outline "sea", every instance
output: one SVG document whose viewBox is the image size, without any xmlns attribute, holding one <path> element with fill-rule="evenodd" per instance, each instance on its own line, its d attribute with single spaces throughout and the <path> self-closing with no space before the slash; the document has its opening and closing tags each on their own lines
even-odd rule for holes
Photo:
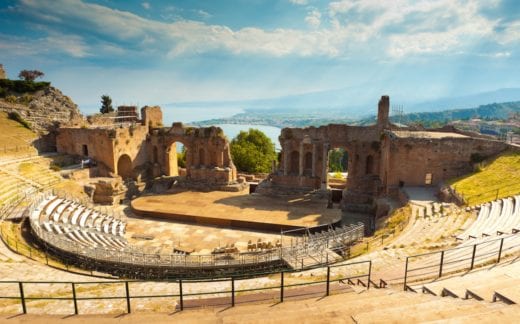
<svg viewBox="0 0 520 324">
<path fill-rule="evenodd" d="M 241 108 L 201 107 L 163 107 L 163 118 L 165 126 L 171 125 L 174 122 L 181 122 L 185 124 L 189 124 L 193 122 L 230 117 L 236 114 L 244 112 Z M 281 147 L 278 138 L 282 129 L 277 127 L 266 125 L 238 124 L 215 124 L 215 126 L 221 127 L 228 139 L 231 140 L 238 135 L 240 131 L 247 131 L 251 128 L 258 129 L 268 136 L 275 145 L 275 150 L 280 151 Z"/>
</svg>

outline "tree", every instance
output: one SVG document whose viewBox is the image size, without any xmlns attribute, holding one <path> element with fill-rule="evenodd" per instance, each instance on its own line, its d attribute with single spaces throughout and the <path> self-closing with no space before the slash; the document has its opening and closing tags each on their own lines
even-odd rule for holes
<svg viewBox="0 0 520 324">
<path fill-rule="evenodd" d="M 272 141 L 262 131 L 255 129 L 249 129 L 249 132 L 242 131 L 231 141 L 231 153 L 233 161 L 239 171 L 251 173 L 269 173 L 271 170 L 272 161 L 278 159 Z"/>
<path fill-rule="evenodd" d="M 101 97 L 101 101 L 102 105 L 100 109 L 100 111 L 102 114 L 109 113 L 114 111 L 114 109 L 112 106 L 112 99 L 107 95 L 102 95 Z"/>
<path fill-rule="evenodd" d="M 38 70 L 23 70 L 19 73 L 18 77 L 26 81 L 33 81 L 36 79 L 44 76 L 44 73 Z"/>
</svg>

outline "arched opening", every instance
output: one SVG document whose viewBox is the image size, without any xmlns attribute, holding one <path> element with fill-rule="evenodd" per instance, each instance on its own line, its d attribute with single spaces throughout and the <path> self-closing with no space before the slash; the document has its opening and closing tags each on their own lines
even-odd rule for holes
<svg viewBox="0 0 520 324">
<path fill-rule="evenodd" d="M 366 175 L 373 174 L 374 172 L 374 166 L 373 157 L 370 155 L 369 154 L 366 158 L 365 169 L 365 173 Z"/>
<path fill-rule="evenodd" d="M 131 158 L 126 154 L 123 154 L 123 155 L 119 157 L 117 165 L 117 174 L 123 178 L 124 179 L 133 178 L 133 170 Z"/>
<path fill-rule="evenodd" d="M 331 189 L 342 190 L 346 187 L 346 183 L 348 175 L 349 165 L 349 155 L 346 149 L 342 147 L 332 147 L 328 152 L 328 161 L 327 184 Z"/>
<path fill-rule="evenodd" d="M 154 145 L 153 148 L 153 155 L 152 160 L 154 164 L 157 163 L 158 163 L 158 150 L 157 146 Z"/>
<path fill-rule="evenodd" d="M 82 150 L 83 156 L 87 157 L 88 155 L 88 147 L 85 143 L 83 146 L 82 144 Z"/>
<path fill-rule="evenodd" d="M 299 173 L 299 152 L 297 151 L 292 151 L 290 155 L 290 164 L 289 173 L 293 175 L 298 175 Z"/>
<path fill-rule="evenodd" d="M 188 162 L 187 159 L 188 149 L 184 143 L 178 141 L 173 143 L 172 143 L 167 151 L 168 159 L 167 172 L 169 176 L 186 176 L 186 170 Z"/>
</svg>

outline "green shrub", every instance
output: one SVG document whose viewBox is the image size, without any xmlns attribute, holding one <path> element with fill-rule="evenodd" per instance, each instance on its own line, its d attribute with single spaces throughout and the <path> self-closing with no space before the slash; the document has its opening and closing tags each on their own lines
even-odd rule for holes
<svg viewBox="0 0 520 324">
<path fill-rule="evenodd" d="M 20 93 L 30 93 L 45 89 L 50 86 L 50 82 L 36 82 L 32 81 L 18 80 L 0 79 L 0 88 L 2 88 L 6 91 Z"/>
<path fill-rule="evenodd" d="M 8 114 L 8 118 L 19 123 L 23 126 L 28 129 L 31 129 L 31 127 L 29 123 L 25 120 L 16 112 L 9 112 Z"/>
</svg>

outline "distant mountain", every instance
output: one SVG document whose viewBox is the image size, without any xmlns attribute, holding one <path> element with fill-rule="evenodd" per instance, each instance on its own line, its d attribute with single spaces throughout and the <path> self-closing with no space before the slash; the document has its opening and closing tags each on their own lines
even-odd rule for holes
<svg viewBox="0 0 520 324">
<path fill-rule="evenodd" d="M 379 89 L 364 85 L 360 86 L 323 91 L 313 92 L 267 99 L 235 101 L 199 102 L 184 102 L 167 104 L 168 107 L 216 107 L 240 108 L 249 113 L 270 114 L 291 114 L 295 112 L 314 115 L 324 118 L 331 116 L 349 118 L 363 118 L 376 112 L 377 102 L 380 96 L 386 94 L 390 95 L 391 103 L 395 97 L 398 102 L 400 98 L 407 98 L 403 107 L 404 111 L 410 113 L 415 112 L 438 111 L 453 109 L 469 108 L 491 103 L 520 101 L 520 88 L 513 88 L 501 89 L 456 97 L 449 97 L 426 101 L 415 101 L 403 93 L 386 93 L 384 89 Z"/>
<path fill-rule="evenodd" d="M 435 111 L 459 109 L 476 107 L 482 105 L 496 103 L 500 103 L 520 101 L 520 88 L 505 88 L 487 92 L 483 92 L 475 94 L 458 97 L 444 98 L 410 105 L 409 107 L 404 107 L 406 112 L 416 112 Z"/>
<path fill-rule="evenodd" d="M 482 105 L 475 108 L 458 109 L 454 109 L 435 112 L 424 112 L 403 114 L 402 116 L 391 116 L 392 122 L 405 124 L 420 123 L 428 127 L 434 124 L 445 124 L 450 121 L 459 120 L 466 120 L 474 118 L 489 120 L 501 120 L 510 118 L 514 114 L 520 114 L 520 101 L 513 102 L 495 103 L 486 105 Z M 375 116 L 363 119 L 358 123 L 362 124 L 368 124 L 373 123 Z"/>
</svg>

